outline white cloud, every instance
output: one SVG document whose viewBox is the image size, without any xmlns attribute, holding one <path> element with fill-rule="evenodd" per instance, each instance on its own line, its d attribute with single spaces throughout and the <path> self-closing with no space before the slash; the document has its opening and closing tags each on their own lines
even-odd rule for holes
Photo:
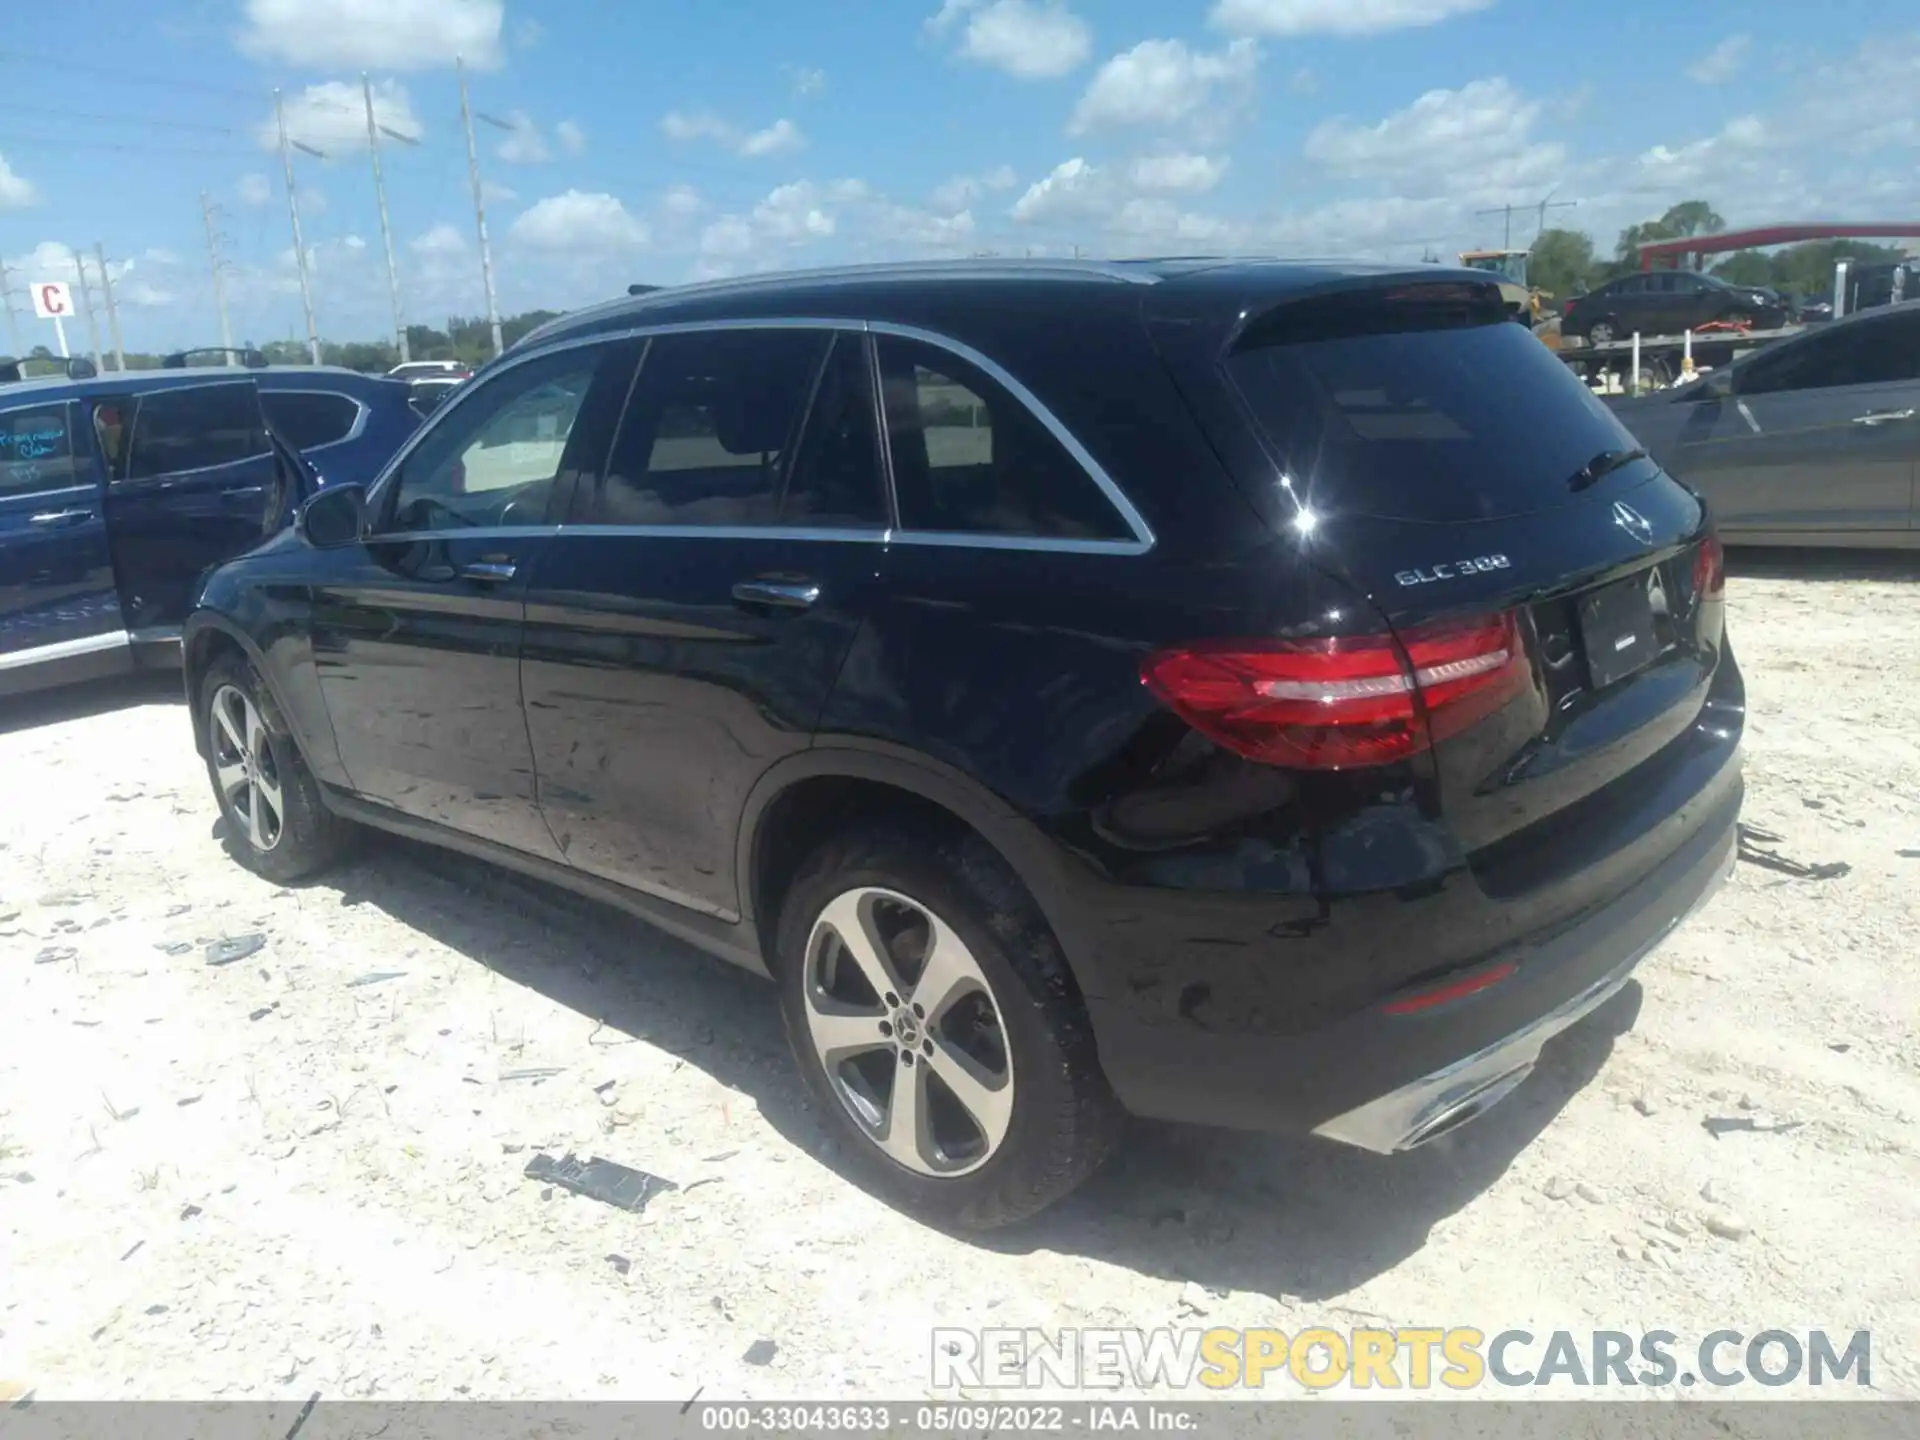
<svg viewBox="0 0 1920 1440">
<path fill-rule="evenodd" d="M 521 49 L 529 49 L 539 44 L 545 33 L 544 27 L 535 19 L 529 17 L 517 20 L 513 27 L 511 39 L 514 46 Z"/>
<path fill-rule="evenodd" d="M 565 153 L 577 155 L 584 150 L 586 142 L 584 130 L 578 123 L 570 119 L 563 119 L 555 125 L 555 134 Z"/>
<path fill-rule="evenodd" d="M 463 232 L 450 222 L 441 221 L 409 242 L 409 247 L 414 253 L 423 257 L 442 258 L 465 254 L 468 243 Z"/>
<path fill-rule="evenodd" d="M 1132 125 L 1200 124 L 1204 129 L 1218 128 L 1231 110 L 1249 99 L 1259 60 L 1259 50 L 1252 40 L 1238 39 L 1219 52 L 1192 51 L 1180 40 L 1147 40 L 1110 59 L 1096 75 L 1073 112 L 1067 131 L 1075 135 Z"/>
<path fill-rule="evenodd" d="M 629 213 L 617 198 L 607 193 L 587 193 L 571 189 L 562 194 L 543 198 L 516 217 L 509 229 L 509 238 L 532 249 L 550 250 L 601 251 L 632 249 L 645 245 L 650 237 L 646 224 Z"/>
<path fill-rule="evenodd" d="M 747 134 L 739 142 L 737 148 L 739 154 L 745 157 L 754 157 L 782 153 L 802 148 L 805 143 L 804 137 L 792 121 L 782 118 L 764 129 Z"/>
<path fill-rule="evenodd" d="M 701 234 L 700 249 L 704 255 L 725 257 L 744 256 L 752 251 L 755 239 L 753 228 L 745 218 L 730 215 L 722 217 L 709 224 Z"/>
<path fill-rule="evenodd" d="M 283 105 L 288 138 L 321 151 L 330 156 L 364 151 L 368 145 L 364 97 L 360 86 L 334 81 L 309 86 L 297 93 L 284 96 Z M 375 124 L 417 141 L 424 133 L 405 88 L 391 79 L 372 87 Z M 255 126 L 256 139 L 263 149 L 276 150 L 279 144 L 276 117 L 271 112 Z"/>
<path fill-rule="evenodd" d="M 662 118 L 662 131 L 671 139 L 682 142 L 709 140 L 742 157 L 752 158 L 800 149 L 806 144 L 805 137 L 791 120 L 782 118 L 762 130 L 747 131 L 709 112 L 687 112 L 673 111 Z"/>
<path fill-rule="evenodd" d="M 1687 67 L 1685 72 L 1689 78 L 1702 85 L 1718 85 L 1732 79 L 1743 66 L 1751 48 L 1751 37 L 1740 33 L 1725 39 Z"/>
<path fill-rule="evenodd" d="M 513 127 L 497 147 L 497 155 L 503 162 L 511 164 L 539 164 L 551 159 L 551 153 L 538 126 L 524 110 L 513 110 L 507 117 Z"/>
<path fill-rule="evenodd" d="M 703 213 L 708 207 L 707 202 L 693 186 L 677 183 L 665 192 L 660 202 L 662 211 L 670 216 L 684 218 Z"/>
<path fill-rule="evenodd" d="M 1017 176 L 1011 166 L 1003 165 L 987 172 L 954 176 L 939 186 L 932 192 L 930 199 L 937 210 L 956 213 L 990 193 L 1009 189 L 1017 184 Z"/>
<path fill-rule="evenodd" d="M 1437 193 L 1449 189 L 1478 194 L 1555 181 L 1569 160 L 1564 145 L 1534 139 L 1532 131 L 1541 113 L 1541 103 L 1527 99 L 1501 77 L 1474 81 L 1456 90 L 1431 90 L 1374 125 L 1357 125 L 1342 118 L 1324 122 L 1308 134 L 1303 153 L 1337 177 L 1383 181 L 1403 188 L 1409 194 Z"/>
<path fill-rule="evenodd" d="M 237 194 L 243 204 L 256 207 L 268 204 L 273 198 L 272 184 L 266 175 L 254 172 L 241 175 L 236 186 Z"/>
<path fill-rule="evenodd" d="M 964 17 L 965 23 L 957 53 L 964 58 L 999 69 L 1022 79 L 1052 79 L 1069 73 L 1086 62 L 1092 51 L 1092 28 L 1060 0 L 946 0 L 941 10 L 926 23 L 936 35 L 949 31 Z"/>
<path fill-rule="evenodd" d="M 792 66 L 787 68 L 791 74 L 793 93 L 798 98 L 809 98 L 822 92 L 826 86 L 827 78 L 824 70 L 816 67 Z"/>
<path fill-rule="evenodd" d="M 344 67 L 399 71 L 451 66 L 457 55 L 475 68 L 495 69 L 502 61 L 503 0 L 246 0 L 244 25 L 238 36 L 239 49 L 256 60 L 283 63 L 307 70 Z"/>
<path fill-rule="evenodd" d="M 27 208 L 38 203 L 40 197 L 36 188 L 31 182 L 14 171 L 4 155 L 0 155 L 0 212 Z"/>
<path fill-rule="evenodd" d="M 1666 193 L 1710 183 L 1727 184 L 1751 170 L 1752 163 L 1771 149 L 1768 127 L 1757 117 L 1749 115 L 1732 120 L 1713 136 L 1674 146 L 1659 143 L 1642 153 L 1635 163 L 1638 172 L 1633 178 L 1633 188 L 1644 192 Z"/>
<path fill-rule="evenodd" d="M 1166 153 L 1140 157 L 1131 164 L 1130 177 L 1134 185 L 1141 190 L 1165 192 L 1203 193 L 1217 186 L 1229 166 L 1225 157 L 1217 159 L 1202 154 Z"/>
<path fill-rule="evenodd" d="M 325 213 L 329 207 L 329 201 L 325 191 L 316 186 L 296 185 L 296 194 L 298 207 L 302 216 L 308 218 L 316 217 Z"/>
<path fill-rule="evenodd" d="M 1210 16 L 1213 24 L 1234 33 L 1295 37 L 1315 34 L 1355 36 L 1433 25 L 1451 17 L 1487 9 L 1495 0 L 1218 0 Z"/>
<path fill-rule="evenodd" d="M 483 178 L 481 188 L 483 202 L 491 204 L 504 204 L 518 199 L 518 192 L 510 187 L 493 180 Z"/>
<path fill-rule="evenodd" d="M 813 182 L 802 181 L 778 187 L 754 208 L 752 218 L 759 231 L 771 239 L 790 242 L 822 238 L 833 234 L 836 228 L 834 219 L 823 207 L 824 195 Z"/>
<path fill-rule="evenodd" d="M 137 259 L 109 260 L 106 271 L 113 284 L 116 305 L 146 308 L 170 305 L 177 299 L 175 292 L 166 288 L 164 272 L 178 265 L 179 258 L 164 250 L 151 249 Z M 77 285 L 79 271 L 75 252 L 67 245 L 45 240 L 26 255 L 5 258 L 7 269 L 25 283 L 42 280 L 64 281 Z M 104 308 L 98 288 L 100 269 L 96 257 L 88 253 L 82 257 L 86 265 L 86 278 L 97 307 Z"/>
</svg>

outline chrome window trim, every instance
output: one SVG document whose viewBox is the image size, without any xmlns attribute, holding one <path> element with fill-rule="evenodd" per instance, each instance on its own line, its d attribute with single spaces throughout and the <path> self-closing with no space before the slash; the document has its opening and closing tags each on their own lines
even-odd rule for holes
<svg viewBox="0 0 1920 1440">
<path fill-rule="evenodd" d="M 261 388 L 263 415 L 265 410 L 265 397 L 269 395 L 286 394 L 318 395 L 345 399 L 356 407 L 356 415 L 347 432 L 337 439 L 310 447 L 295 447 L 304 455 L 312 454 L 357 440 L 362 436 L 370 415 L 370 407 L 358 397 L 343 391 L 306 387 Z"/>
<path fill-rule="evenodd" d="M 1152 549 L 1156 538 L 1154 532 L 1106 470 L 1038 397 L 1000 364 L 962 342 L 922 328 L 878 321 L 869 323 L 871 333 L 917 341 L 945 351 L 975 366 L 1006 390 L 1042 424 L 1091 478 L 1134 535 L 1134 541 L 1102 540 L 1066 540 L 1039 536 L 949 535 L 942 531 L 939 543 L 969 542 L 971 548 L 1037 548 L 1071 549 L 1077 552 L 1141 554 Z M 900 538 L 911 541 L 914 536 L 935 534 L 902 529 Z"/>
<path fill-rule="evenodd" d="M 1036 395 L 1000 364 L 963 342 L 922 327 L 841 317 L 796 317 L 774 316 L 681 321 L 594 332 L 500 357 L 491 373 L 468 382 L 410 437 L 368 489 L 367 510 L 376 514 L 385 489 L 416 447 L 451 414 L 498 376 L 527 363 L 572 350 L 672 334 L 721 330 L 808 329 L 893 336 L 924 343 L 973 365 L 1023 405 L 1083 469 L 1134 535 L 1132 540 L 1095 539 L 921 531 L 897 527 L 874 531 L 810 527 L 612 526 L 567 524 L 539 527 L 483 527 L 374 535 L 368 539 L 381 543 L 448 538 L 526 538 L 538 535 L 611 534 L 664 538 L 803 538 L 966 548 L 1087 554 L 1142 555 L 1157 544 L 1153 530 L 1104 467 Z M 890 503 L 893 499 L 890 453 L 881 414 L 883 454 Z M 877 396 L 880 385 L 876 355 L 868 355 Z"/>
</svg>

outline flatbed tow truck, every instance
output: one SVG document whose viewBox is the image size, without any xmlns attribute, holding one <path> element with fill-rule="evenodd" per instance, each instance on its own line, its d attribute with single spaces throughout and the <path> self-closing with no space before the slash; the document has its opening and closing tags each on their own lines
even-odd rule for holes
<svg viewBox="0 0 1920 1440">
<path fill-rule="evenodd" d="M 1767 330 L 1714 329 L 1679 335 L 1647 335 L 1599 344 L 1586 343 L 1572 336 L 1563 336 L 1556 354 L 1589 384 L 1615 377 L 1624 389 L 1632 386 L 1636 338 L 1639 354 L 1639 378 L 1643 387 L 1663 387 L 1682 378 L 1689 349 L 1694 366 L 1701 369 L 1718 368 L 1747 353 L 1801 332 L 1806 327 L 1795 324 Z"/>
</svg>

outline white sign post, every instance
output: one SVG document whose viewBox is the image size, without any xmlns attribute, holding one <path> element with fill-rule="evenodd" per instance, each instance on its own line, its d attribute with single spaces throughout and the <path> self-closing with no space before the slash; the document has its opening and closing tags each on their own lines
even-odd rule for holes
<svg viewBox="0 0 1920 1440">
<path fill-rule="evenodd" d="M 62 320 L 74 313 L 68 285 L 64 282 L 48 281 L 31 283 L 30 289 L 35 312 L 39 318 L 52 320 L 55 326 L 60 353 L 63 358 L 68 358 L 70 354 Z"/>
</svg>

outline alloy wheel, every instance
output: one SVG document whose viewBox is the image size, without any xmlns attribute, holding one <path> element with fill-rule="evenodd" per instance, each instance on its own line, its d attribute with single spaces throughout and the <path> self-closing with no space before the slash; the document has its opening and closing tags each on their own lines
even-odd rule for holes
<svg viewBox="0 0 1920 1440">
<path fill-rule="evenodd" d="M 225 810 L 257 851 L 272 851 L 282 838 L 285 813 L 280 775 L 264 724 L 255 703 L 236 686 L 222 685 L 212 698 L 210 731 L 216 785 Z"/>
<path fill-rule="evenodd" d="M 823 908 L 808 939 L 803 990 L 809 1034 L 834 1093 L 866 1137 L 899 1165 L 919 1175 L 946 1178 L 973 1172 L 992 1158 L 1005 1138 L 1013 1112 L 1015 1073 L 1003 1015 L 978 960 L 954 930 L 924 905 L 896 891 L 863 886 L 844 892 Z"/>
<path fill-rule="evenodd" d="M 1614 327 L 1611 323 L 1603 321 L 1594 324 L 1589 331 L 1589 338 L 1591 344 L 1603 344 L 1610 343 L 1615 337 Z"/>
</svg>

